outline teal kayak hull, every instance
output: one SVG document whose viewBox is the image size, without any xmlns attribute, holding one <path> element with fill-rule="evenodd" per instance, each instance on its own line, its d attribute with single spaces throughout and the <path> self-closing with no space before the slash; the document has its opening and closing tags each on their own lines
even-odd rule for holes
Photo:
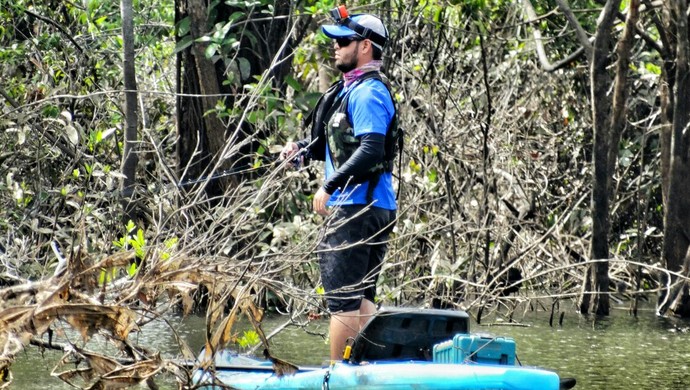
<svg viewBox="0 0 690 390">
<path fill-rule="evenodd" d="M 400 389 L 437 389 L 532 390 L 559 390 L 559 376 L 553 372 L 537 368 L 517 366 L 474 364 L 447 364 L 428 362 L 412 361 L 410 362 L 381 362 L 359 365 L 344 363 L 337 363 L 331 366 L 322 368 L 303 369 L 291 375 L 278 376 L 270 370 L 270 363 L 238 368 L 216 368 L 215 375 L 216 380 L 226 386 L 238 389 Z M 222 388 L 211 384 L 213 380 L 210 374 L 197 371 L 195 378 L 196 384 L 209 383 L 205 389 Z"/>
</svg>

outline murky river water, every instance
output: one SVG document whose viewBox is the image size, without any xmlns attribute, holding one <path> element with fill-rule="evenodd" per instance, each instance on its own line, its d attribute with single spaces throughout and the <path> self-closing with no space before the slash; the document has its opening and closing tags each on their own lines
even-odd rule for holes
<svg viewBox="0 0 690 390">
<path fill-rule="evenodd" d="M 488 326 L 472 323 L 472 331 L 513 337 L 516 341 L 518 357 L 523 364 L 539 366 L 556 370 L 561 376 L 576 377 L 578 382 L 576 389 L 603 390 L 622 389 L 690 390 L 690 322 L 686 322 L 657 318 L 651 310 L 640 312 L 637 318 L 629 316 L 626 310 L 614 310 L 609 318 L 596 320 L 573 313 L 565 315 L 562 326 L 549 327 L 549 313 L 529 312 L 520 319 L 525 326 Z M 59 380 L 49 375 L 61 353 L 48 351 L 42 355 L 33 348 L 20 355 L 13 366 L 14 382 L 12 389 L 71 389 Z M 286 360 L 305 365 L 319 365 L 327 358 L 328 346 L 320 337 L 308 334 L 301 329 L 288 327 L 271 341 L 274 354 Z M 165 357 L 179 356 L 173 333 L 168 325 L 156 324 L 147 327 L 140 342 L 145 345 L 156 345 Z M 183 320 L 169 319 L 172 326 L 195 352 L 203 345 L 203 319 L 194 317 Z M 285 322 L 287 318 L 277 317 L 265 322 L 264 329 L 267 334 L 274 328 Z M 310 331 L 325 332 L 327 324 L 323 321 L 310 324 Z M 175 388 L 170 379 L 160 378 L 156 383 L 162 388 Z"/>
</svg>

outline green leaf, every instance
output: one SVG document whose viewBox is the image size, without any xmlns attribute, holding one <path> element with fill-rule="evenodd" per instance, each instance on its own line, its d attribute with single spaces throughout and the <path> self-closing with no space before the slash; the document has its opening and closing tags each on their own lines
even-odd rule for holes
<svg viewBox="0 0 690 390">
<path fill-rule="evenodd" d="M 218 50 L 219 46 L 217 44 L 213 43 L 209 44 L 205 51 L 205 54 L 206 58 L 210 59 L 211 58 L 215 55 Z"/>
<path fill-rule="evenodd" d="M 48 105 L 43 109 L 42 114 L 47 117 L 54 118 L 58 117 L 60 113 L 60 109 L 56 106 L 52 105 Z"/>
<path fill-rule="evenodd" d="M 409 165 L 413 172 L 417 173 L 421 172 L 422 168 L 420 164 L 416 163 L 413 159 L 411 159 Z"/>
<path fill-rule="evenodd" d="M 645 63 L 644 68 L 649 72 L 656 75 L 661 75 L 661 67 L 656 65 L 652 63 Z"/>
<path fill-rule="evenodd" d="M 247 13 L 243 12 L 237 11 L 238 12 L 234 12 L 228 19 L 231 23 L 233 23 L 237 21 L 242 19 L 246 14 Z"/>
<path fill-rule="evenodd" d="M 137 241 L 140 245 L 142 248 L 145 244 L 145 242 L 144 233 L 142 229 L 139 229 L 137 233 Z"/>
<path fill-rule="evenodd" d="M 248 79 L 251 75 L 251 65 L 249 61 L 245 58 L 241 57 L 237 59 L 241 77 L 242 81 Z"/>
<path fill-rule="evenodd" d="M 178 242 L 179 240 L 177 237 L 174 237 L 167 239 L 164 244 L 166 248 L 171 249 L 169 248 L 173 248 Z"/>
<path fill-rule="evenodd" d="M 123 249 L 125 246 L 125 239 L 126 238 L 122 237 L 117 240 L 118 241 L 113 241 L 113 245 L 118 248 Z"/>
<path fill-rule="evenodd" d="M 238 343 L 242 348 L 246 348 L 251 346 L 256 345 L 260 342 L 260 339 L 257 332 L 252 330 L 247 331 L 243 332 L 243 336 L 238 339 Z"/>
<path fill-rule="evenodd" d="M 233 25 L 233 21 L 231 20 L 226 23 L 218 30 L 213 34 L 215 39 L 216 38 L 223 39 L 228 33 L 232 27 Z"/>
<path fill-rule="evenodd" d="M 107 14 L 106 16 L 103 16 L 95 20 L 94 22 L 97 26 L 101 26 L 108 18 Z"/>
<path fill-rule="evenodd" d="M 235 72 L 231 71 L 228 71 L 226 76 L 226 80 L 223 81 L 223 85 L 233 85 L 235 81 Z"/>
<path fill-rule="evenodd" d="M 175 47 L 173 54 L 176 54 L 186 49 L 192 45 L 194 41 L 193 37 L 191 35 L 187 35 L 178 41 Z"/>
<path fill-rule="evenodd" d="M 294 90 L 297 92 L 301 92 L 302 91 L 302 87 L 300 83 L 293 77 L 289 74 L 285 79 L 286 83 Z"/>
<path fill-rule="evenodd" d="M 132 263 L 127 270 L 128 274 L 130 277 L 134 277 L 136 275 L 137 269 L 137 265 L 136 263 Z"/>
<path fill-rule="evenodd" d="M 254 125 L 257 124 L 258 121 L 260 117 L 259 113 L 256 111 L 252 111 L 247 114 L 246 118 L 249 123 Z"/>
<path fill-rule="evenodd" d="M 180 20 L 176 26 L 176 30 L 177 36 L 184 37 L 190 32 L 191 18 L 188 16 Z"/>
<path fill-rule="evenodd" d="M 430 169 L 428 173 L 427 172 L 427 177 L 431 183 L 436 183 L 438 180 L 438 173 L 436 169 Z"/>
</svg>

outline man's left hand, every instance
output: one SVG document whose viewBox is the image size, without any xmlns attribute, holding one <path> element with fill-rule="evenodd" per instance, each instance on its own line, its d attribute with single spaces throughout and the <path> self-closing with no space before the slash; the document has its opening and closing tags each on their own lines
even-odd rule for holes
<svg viewBox="0 0 690 390">
<path fill-rule="evenodd" d="M 326 216 L 331 212 L 326 208 L 326 204 L 330 198 L 331 194 L 326 193 L 326 192 L 323 188 L 319 188 L 313 199 L 313 208 L 315 212 L 321 215 Z"/>
</svg>

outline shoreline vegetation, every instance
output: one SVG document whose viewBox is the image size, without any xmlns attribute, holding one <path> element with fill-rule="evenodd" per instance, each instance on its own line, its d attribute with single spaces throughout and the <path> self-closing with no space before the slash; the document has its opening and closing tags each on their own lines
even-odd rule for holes
<svg viewBox="0 0 690 390">
<path fill-rule="evenodd" d="M 164 372 L 188 384 L 189 373 L 164 359 L 140 337 L 148 323 L 166 321 L 169 315 L 202 315 L 205 344 L 209 350 L 266 340 L 261 324 L 265 313 L 285 313 L 296 328 L 327 315 L 314 251 L 326 220 L 309 209 L 322 167 L 314 163 L 296 168 L 276 159 L 279 146 L 304 136 L 303 119 L 338 73 L 331 67 L 332 43 L 317 31 L 334 5 L 328 2 L 158 0 L 153 2 L 0 0 L 0 141 L 0 257 L 0 388 L 11 387 L 13 362 L 27 349 L 61 348 L 66 355 L 54 374 L 81 387 L 150 384 Z M 670 0 L 641 5 L 638 0 L 592 3 L 587 1 L 534 3 L 502 0 L 465 0 L 448 2 L 347 4 L 351 11 L 379 14 L 391 28 L 383 68 L 392 84 L 406 141 L 393 177 L 401 205 L 377 291 L 380 305 L 466 309 L 480 325 L 519 318 L 527 310 L 547 313 L 552 327 L 561 326 L 565 312 L 604 318 L 625 305 L 633 316 L 653 305 L 660 319 L 688 316 L 686 255 L 690 244 L 681 227 L 690 224 L 687 133 L 687 78 L 689 35 L 676 15 L 687 15 L 686 5 Z M 93 342 L 112 344 L 115 351 L 106 355 L 90 350 Z M 197 355 L 175 334 L 183 360 Z M 254 334 L 238 332 L 237 321 L 251 322 Z M 73 331 L 68 343 L 60 338 Z"/>
</svg>

